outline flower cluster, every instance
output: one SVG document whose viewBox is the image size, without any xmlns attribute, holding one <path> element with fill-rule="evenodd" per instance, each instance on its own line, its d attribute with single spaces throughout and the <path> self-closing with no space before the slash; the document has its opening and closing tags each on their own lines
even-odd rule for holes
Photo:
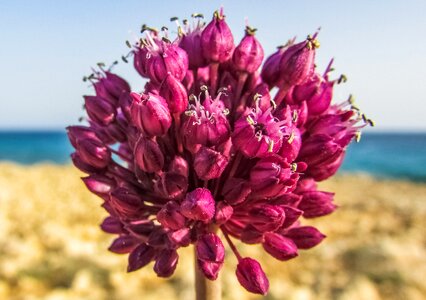
<svg viewBox="0 0 426 300">
<path fill-rule="evenodd" d="M 316 182 L 324 180 L 335 174 L 343 160 L 348 143 L 359 136 L 359 130 L 370 122 L 352 103 L 352 98 L 338 105 L 331 105 L 333 86 L 346 78 L 330 79 L 331 62 L 322 76 L 315 67 L 315 54 L 319 44 L 316 34 L 298 43 L 291 40 L 266 59 L 260 70 L 265 55 L 262 46 L 255 36 L 256 29 L 247 26 L 242 40 L 235 47 L 233 35 L 221 10 L 215 12 L 211 22 L 205 25 L 201 15 L 194 15 L 192 22 L 184 20 L 182 25 L 178 23 L 178 37 L 171 42 L 166 28 L 160 31 L 144 26 L 142 39 L 131 46 L 135 69 L 147 82 L 142 92 L 132 92 L 126 80 L 101 67 L 88 78 L 93 84 L 96 96 L 84 96 L 88 125 L 67 127 L 68 135 L 75 150 L 71 157 L 76 167 L 89 175 L 82 179 L 89 190 L 103 199 L 103 207 L 109 214 L 100 227 L 106 232 L 118 235 L 108 250 L 119 254 L 129 253 L 128 272 L 135 271 L 154 261 L 153 269 L 159 277 L 171 277 L 178 263 L 178 248 L 194 244 L 199 269 L 210 280 L 216 280 L 224 262 L 226 241 L 237 258 L 236 275 L 242 286 L 252 293 L 266 294 L 270 284 L 258 261 L 241 255 L 231 239 L 237 239 L 246 244 L 261 244 L 266 252 L 278 260 L 284 261 L 296 257 L 300 249 L 309 249 L 320 243 L 325 236 L 314 227 L 301 225 L 300 219 L 324 216 L 334 211 L 333 193 L 318 190 Z"/>
</svg>

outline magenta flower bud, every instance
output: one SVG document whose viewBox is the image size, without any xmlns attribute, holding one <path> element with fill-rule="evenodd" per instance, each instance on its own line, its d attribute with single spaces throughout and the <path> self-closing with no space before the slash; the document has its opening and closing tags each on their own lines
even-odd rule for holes
<svg viewBox="0 0 426 300">
<path fill-rule="evenodd" d="M 289 192 L 295 188 L 299 175 L 292 170 L 292 166 L 283 159 L 277 155 L 267 157 L 263 158 L 257 162 L 250 172 L 250 182 L 253 194 L 260 198 L 276 197 Z"/>
<path fill-rule="evenodd" d="M 105 76 L 100 77 L 96 83 L 94 83 L 94 86 L 97 96 L 107 100 L 112 104 L 117 104 L 122 92 L 130 92 L 130 87 L 128 83 L 124 79 L 119 76 L 105 70 L 104 74 Z"/>
<path fill-rule="evenodd" d="M 160 41 L 160 45 L 153 46 L 146 64 L 146 69 L 148 77 L 156 84 L 161 84 L 166 77 L 169 72 L 173 76 L 178 80 L 183 80 L 186 74 L 188 67 L 188 57 L 186 52 L 175 44 L 164 41 Z"/>
<path fill-rule="evenodd" d="M 137 246 L 139 241 L 134 237 L 130 235 L 121 235 L 121 236 L 115 239 L 112 243 L 108 249 L 110 251 L 119 254 L 124 254 L 132 252 Z"/>
<path fill-rule="evenodd" d="M 147 78 L 148 78 L 147 67 L 147 60 L 148 60 L 147 56 L 149 56 L 149 50 L 144 46 L 136 48 L 133 52 L 134 56 L 134 58 L 133 65 L 136 70 L 142 77 Z"/>
<path fill-rule="evenodd" d="M 68 137 L 72 145 L 76 150 L 78 146 L 77 141 L 79 140 L 88 139 L 86 138 L 92 139 L 99 140 L 94 130 L 91 128 L 83 126 L 69 126 L 66 128 Z"/>
<path fill-rule="evenodd" d="M 109 149 L 101 142 L 97 139 L 87 138 L 88 139 L 78 140 L 77 143 L 77 151 L 82 161 L 87 164 L 96 168 L 100 169 L 104 168 L 108 165 L 111 160 L 111 153 Z"/>
<path fill-rule="evenodd" d="M 284 158 L 287 162 L 292 162 L 295 160 L 299 153 L 302 145 L 302 140 L 301 136 L 300 131 L 297 127 L 293 126 L 289 129 L 289 134 L 284 135 L 283 142 L 281 147 L 277 154 Z"/>
<path fill-rule="evenodd" d="M 258 107 L 255 109 L 246 111 L 235 123 L 235 127 L 232 139 L 233 143 L 237 150 L 241 151 L 245 156 L 250 158 L 259 157 L 264 157 L 277 152 L 281 147 L 283 136 L 280 127 L 285 122 L 281 121 L 277 122 L 272 114 L 270 109 L 264 112 Z"/>
<path fill-rule="evenodd" d="M 262 46 L 259 42 L 254 35 L 256 30 L 247 26 L 245 32 L 246 33 L 244 37 L 239 44 L 235 49 L 233 53 L 232 61 L 236 70 L 243 72 L 252 73 L 256 71 L 260 66 L 263 60 L 264 56 L 264 51 Z"/>
<path fill-rule="evenodd" d="M 133 219 L 138 217 L 138 214 L 140 214 L 143 206 L 143 202 L 139 195 L 124 188 L 119 187 L 114 190 L 111 194 L 111 204 L 114 208 L 117 213 L 124 217 Z"/>
<path fill-rule="evenodd" d="M 168 199 L 179 200 L 184 197 L 188 187 L 188 177 L 174 172 L 164 172 L 155 180 L 154 185 L 154 191 L 160 195 L 164 198 Z"/>
<path fill-rule="evenodd" d="M 302 192 L 302 200 L 298 206 L 298 208 L 304 212 L 303 216 L 306 218 L 311 218 L 323 216 L 332 213 L 336 209 L 336 205 L 334 205 L 332 201 L 333 201 L 334 193 L 325 192 L 314 190 L 310 191 Z"/>
<path fill-rule="evenodd" d="M 88 189 L 93 193 L 101 197 L 105 197 L 109 195 L 112 191 L 115 188 L 116 184 L 114 180 L 103 175 L 97 174 L 93 174 L 89 176 L 82 178 L 83 181 Z"/>
<path fill-rule="evenodd" d="M 179 174 L 185 177 L 188 177 L 189 173 L 189 168 L 188 163 L 183 157 L 176 155 L 173 159 L 168 168 L 169 171 L 175 173 Z"/>
<path fill-rule="evenodd" d="M 201 35 L 201 45 L 203 52 L 204 57 L 209 61 L 214 62 L 223 63 L 231 58 L 234 47 L 234 41 L 232 33 L 225 21 L 225 17 L 223 14 L 223 9 L 215 12 L 212 20 L 204 29 Z"/>
<path fill-rule="evenodd" d="M 293 241 L 299 249 L 309 249 L 319 244 L 326 236 L 322 234 L 319 230 L 314 227 L 310 226 L 302 226 L 300 227 L 294 227 L 289 229 L 285 234 L 285 236 L 293 240 Z"/>
<path fill-rule="evenodd" d="M 285 219 L 285 215 L 284 211 L 280 206 L 274 205 L 265 204 L 254 207 L 249 211 L 249 215 L 251 219 L 251 225 L 255 228 L 260 232 L 274 231 L 280 227 L 281 227 Z"/>
<path fill-rule="evenodd" d="M 155 141 L 142 137 L 138 141 L 135 146 L 134 154 L 135 160 L 136 165 L 142 170 L 149 173 L 157 172 L 163 169 L 164 163 L 164 157 L 162 152 L 159 146 Z"/>
<path fill-rule="evenodd" d="M 215 219 L 216 224 L 221 225 L 226 223 L 232 216 L 233 212 L 233 208 L 225 202 L 223 201 L 219 201 L 216 206 Z"/>
<path fill-rule="evenodd" d="M 179 256 L 178 255 L 177 251 L 173 249 L 165 249 L 160 252 L 157 256 L 156 261 L 153 268 L 158 277 L 170 277 L 174 272 L 176 268 L 178 261 Z"/>
<path fill-rule="evenodd" d="M 306 174 L 313 177 L 316 181 L 320 181 L 332 176 L 337 169 L 333 168 L 335 161 L 339 163 L 344 150 L 332 137 L 322 134 L 317 134 L 310 137 L 303 141 L 303 142 L 298 159 L 307 163 L 308 167 Z"/>
<path fill-rule="evenodd" d="M 180 113 L 184 112 L 187 108 L 188 104 L 188 97 L 186 89 L 182 83 L 174 77 L 172 75 L 168 74 L 165 79 L 161 85 L 159 93 L 167 101 L 168 107 L 171 113 Z"/>
<path fill-rule="evenodd" d="M 297 248 L 296 244 L 292 240 L 281 235 L 276 233 L 268 232 L 264 234 L 264 242 L 262 243 L 263 247 L 268 253 L 274 257 L 279 260 L 284 261 L 294 258 L 298 255 Z"/>
<path fill-rule="evenodd" d="M 106 100 L 101 98 L 97 96 L 84 96 L 85 102 L 85 107 L 88 114 L 91 119 L 98 124 L 105 126 L 109 124 L 114 121 L 116 114 L 116 110 L 114 106 Z"/>
<path fill-rule="evenodd" d="M 90 174 L 99 172 L 99 169 L 84 162 L 81 158 L 79 154 L 80 153 L 74 152 L 70 155 L 74 166 L 83 172 L 86 173 Z"/>
<path fill-rule="evenodd" d="M 168 201 L 163 207 L 157 214 L 157 219 L 165 228 L 169 228 L 173 230 L 177 230 L 183 228 L 185 225 L 186 220 L 184 216 L 180 213 L 180 208 L 179 206 L 176 202 L 172 201 Z"/>
<path fill-rule="evenodd" d="M 131 115 L 130 108 L 133 101 L 133 97 L 129 94 L 131 93 L 123 92 L 121 96 L 120 95 L 119 103 L 121 110 L 124 115 L 129 122 L 131 121 Z"/>
<path fill-rule="evenodd" d="M 191 70 L 195 70 L 198 68 L 206 67 L 208 63 L 203 54 L 201 43 L 201 37 L 203 26 L 203 22 L 199 21 L 193 29 L 189 28 L 186 33 L 184 29 L 180 28 L 181 30 L 180 34 L 179 47 L 185 50 L 188 55 L 189 64 L 188 67 Z"/>
<path fill-rule="evenodd" d="M 145 266 L 154 260 L 156 252 L 154 248 L 150 246 L 145 243 L 143 243 L 136 247 L 130 254 L 128 259 L 128 263 L 127 272 L 132 272 L 137 270 Z"/>
<path fill-rule="evenodd" d="M 247 197 L 251 192 L 251 188 L 249 182 L 243 179 L 237 178 L 230 178 L 225 182 L 222 193 L 226 202 L 232 205 L 236 205 L 241 203 L 245 201 Z"/>
<path fill-rule="evenodd" d="M 153 93 L 145 94 L 130 93 L 133 99 L 130 109 L 132 123 L 147 136 L 161 136 L 166 134 L 171 125 L 172 120 L 165 101 L 162 97 L 152 94 Z"/>
<path fill-rule="evenodd" d="M 181 213 L 186 217 L 190 219 L 206 222 L 210 221 L 214 217 L 215 211 L 215 202 L 211 193 L 209 189 L 203 188 L 198 188 L 193 191 L 188 193 L 187 194 L 184 200 L 181 204 Z"/>
<path fill-rule="evenodd" d="M 283 54 L 288 47 L 284 46 L 285 47 L 279 47 L 278 50 L 267 58 L 262 68 L 261 75 L 263 83 L 264 82 L 271 88 L 278 85 L 279 81 L 280 70 L 279 69 L 279 65 L 282 58 Z"/>
<path fill-rule="evenodd" d="M 195 245 L 196 254 L 198 265 L 200 269 L 206 277 L 211 280 L 216 280 L 218 276 L 220 270 L 223 264 L 225 255 L 225 250 L 223 244 L 221 240 L 216 234 L 212 233 L 208 233 L 200 236 L 197 241 Z"/>
<path fill-rule="evenodd" d="M 247 244 L 257 244 L 263 242 L 263 232 L 259 232 L 252 224 L 248 224 L 243 230 L 241 233 L 241 241 Z"/>
<path fill-rule="evenodd" d="M 281 81 L 290 86 L 295 85 L 299 85 L 305 82 L 309 77 L 312 73 L 314 67 L 315 49 L 319 47 L 319 42 L 314 38 L 307 37 L 309 38 L 305 41 L 291 46 L 283 53 L 279 66 L 280 80 Z"/>
<path fill-rule="evenodd" d="M 212 179 L 219 178 L 225 169 L 228 163 L 228 159 L 223 155 L 219 152 L 213 150 L 213 149 L 205 147 L 201 147 L 199 151 L 195 154 L 194 161 L 194 168 L 197 175 L 200 179 L 204 180 L 208 180 Z"/>
<path fill-rule="evenodd" d="M 213 100 L 208 94 L 207 87 L 203 87 L 205 98 L 204 102 L 201 104 L 200 100 L 193 96 L 195 103 L 190 105 L 188 110 L 185 113 L 185 118 L 181 128 L 182 135 L 187 146 L 190 145 L 200 144 L 209 147 L 218 145 L 228 140 L 231 128 L 226 116 L 230 112 L 225 107 L 223 103 L 220 99 L 222 93 L 219 93 L 217 97 Z"/>
<path fill-rule="evenodd" d="M 298 219 L 302 214 L 303 216 L 303 211 L 299 209 L 286 205 L 281 205 L 281 207 L 284 211 L 286 217 L 282 225 L 282 228 L 287 228 L 294 224 Z"/>
<path fill-rule="evenodd" d="M 256 260 L 246 257 L 248 258 L 242 258 L 238 263 L 236 271 L 236 275 L 239 282 L 247 291 L 257 294 L 266 295 L 268 291 L 269 287 L 269 282 L 267 277 L 260 265 Z"/>
<path fill-rule="evenodd" d="M 318 115 L 326 111 L 330 105 L 333 95 L 333 91 L 334 81 L 331 82 L 324 78 L 318 74 L 314 74 L 314 76 L 305 83 L 301 85 L 295 86 L 293 92 L 293 99 L 299 103 L 306 100 L 310 115 Z"/>
<path fill-rule="evenodd" d="M 155 228 L 153 221 L 144 219 L 142 220 L 137 220 L 129 222 L 126 226 L 126 229 L 134 235 L 142 239 L 147 239 L 147 238 Z"/>
<path fill-rule="evenodd" d="M 109 217 L 106 217 L 100 226 L 103 231 L 108 233 L 115 234 L 122 234 L 124 230 L 122 223 L 116 218 L 111 216 L 107 216 Z"/>
<path fill-rule="evenodd" d="M 191 242 L 191 232 L 189 228 L 184 228 L 174 231 L 172 231 L 168 233 L 168 237 L 172 243 L 176 244 L 178 246 L 184 247 L 188 246 Z"/>
</svg>

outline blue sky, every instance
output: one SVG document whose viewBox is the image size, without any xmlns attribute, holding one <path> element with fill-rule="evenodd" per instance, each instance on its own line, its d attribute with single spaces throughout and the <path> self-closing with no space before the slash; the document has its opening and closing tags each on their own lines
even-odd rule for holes
<svg viewBox="0 0 426 300">
<path fill-rule="evenodd" d="M 89 94 L 93 91 L 80 79 L 99 61 L 112 62 L 126 52 L 125 40 L 130 39 L 138 33 L 141 24 L 145 23 L 157 27 L 164 25 L 174 28 L 168 19 L 173 16 L 184 18 L 195 12 L 202 12 L 209 20 L 214 10 L 224 4 L 228 22 L 234 32 L 236 42 L 242 37 L 245 16 L 251 25 L 258 28 L 257 38 L 264 44 L 265 53 L 272 53 L 277 45 L 281 44 L 294 35 L 303 38 L 321 25 L 322 29 L 319 38 L 321 46 L 317 54 L 318 65 L 322 70 L 331 57 L 335 58 L 336 76 L 341 73 L 347 74 L 349 81 L 336 89 L 334 101 L 344 100 L 352 92 L 363 111 L 377 122 L 379 130 L 426 130 L 426 17 L 426 1 L 312 1 L 100 1 L 4 1 L 0 2 L 0 109 L 0 129 L 24 128 L 29 129 L 57 129 L 76 122 L 82 112 L 83 94 Z M 135 91 L 144 84 L 129 64 L 119 64 L 114 71 L 129 79 Z"/>
</svg>

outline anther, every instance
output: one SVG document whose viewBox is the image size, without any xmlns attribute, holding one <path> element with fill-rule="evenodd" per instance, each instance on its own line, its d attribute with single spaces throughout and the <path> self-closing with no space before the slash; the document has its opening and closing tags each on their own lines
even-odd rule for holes
<svg viewBox="0 0 426 300">
<path fill-rule="evenodd" d="M 126 44 L 128 48 L 131 48 L 132 47 L 129 41 L 127 40 L 126 39 Z"/>
<path fill-rule="evenodd" d="M 343 83 L 347 82 L 347 76 L 343 74 L 341 74 L 341 75 L 337 81 L 338 84 L 341 84 L 343 81 Z"/>
<path fill-rule="evenodd" d="M 128 61 L 126 57 L 125 56 L 121 56 L 121 60 L 122 58 L 123 62 L 128 63 Z"/>
<path fill-rule="evenodd" d="M 247 116 L 246 121 L 247 119 L 247 121 L 250 125 L 254 125 L 255 123 L 255 121 L 250 117 L 252 116 Z"/>
<path fill-rule="evenodd" d="M 268 152 L 272 152 L 273 151 L 274 141 L 272 140 L 270 140 L 268 146 Z"/>
<path fill-rule="evenodd" d="M 291 171 L 296 172 L 297 170 L 297 164 L 296 163 L 292 163 L 290 166 Z"/>
<path fill-rule="evenodd" d="M 295 136 L 294 131 L 292 131 L 287 141 L 290 145 L 294 140 Z"/>
<path fill-rule="evenodd" d="M 169 19 L 171 20 L 169 21 L 173 22 L 178 20 L 179 18 L 177 17 L 173 17 Z"/>
</svg>

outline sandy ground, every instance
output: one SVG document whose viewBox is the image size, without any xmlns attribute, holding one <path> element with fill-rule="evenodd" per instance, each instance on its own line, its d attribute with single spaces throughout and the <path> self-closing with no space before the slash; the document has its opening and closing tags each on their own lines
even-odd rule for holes
<svg viewBox="0 0 426 300">
<path fill-rule="evenodd" d="M 125 272 L 127 258 L 106 251 L 113 237 L 101 232 L 98 225 L 105 215 L 99 199 L 87 192 L 79 179 L 80 173 L 70 166 L 37 165 L 31 167 L 0 163 L 0 299 L 165 299 L 194 299 L 192 247 L 180 250 L 181 257 L 175 275 L 167 280 L 157 278 L 150 265 L 140 271 L 129 274 Z M 279 262 L 264 254 L 260 247 L 238 245 L 243 255 L 258 258 L 269 276 L 271 287 L 268 299 L 426 299 L 426 184 L 373 179 L 367 176 L 342 176 L 322 184 L 325 189 L 336 192 L 336 203 L 341 207 L 332 215 L 304 223 L 317 225 L 328 237 L 316 248 L 302 253 L 298 258 L 288 262 Z M 260 299 L 261 297 L 250 294 L 240 287 L 234 274 L 236 259 L 227 251 L 226 267 L 222 274 L 224 299 Z"/>
</svg>

